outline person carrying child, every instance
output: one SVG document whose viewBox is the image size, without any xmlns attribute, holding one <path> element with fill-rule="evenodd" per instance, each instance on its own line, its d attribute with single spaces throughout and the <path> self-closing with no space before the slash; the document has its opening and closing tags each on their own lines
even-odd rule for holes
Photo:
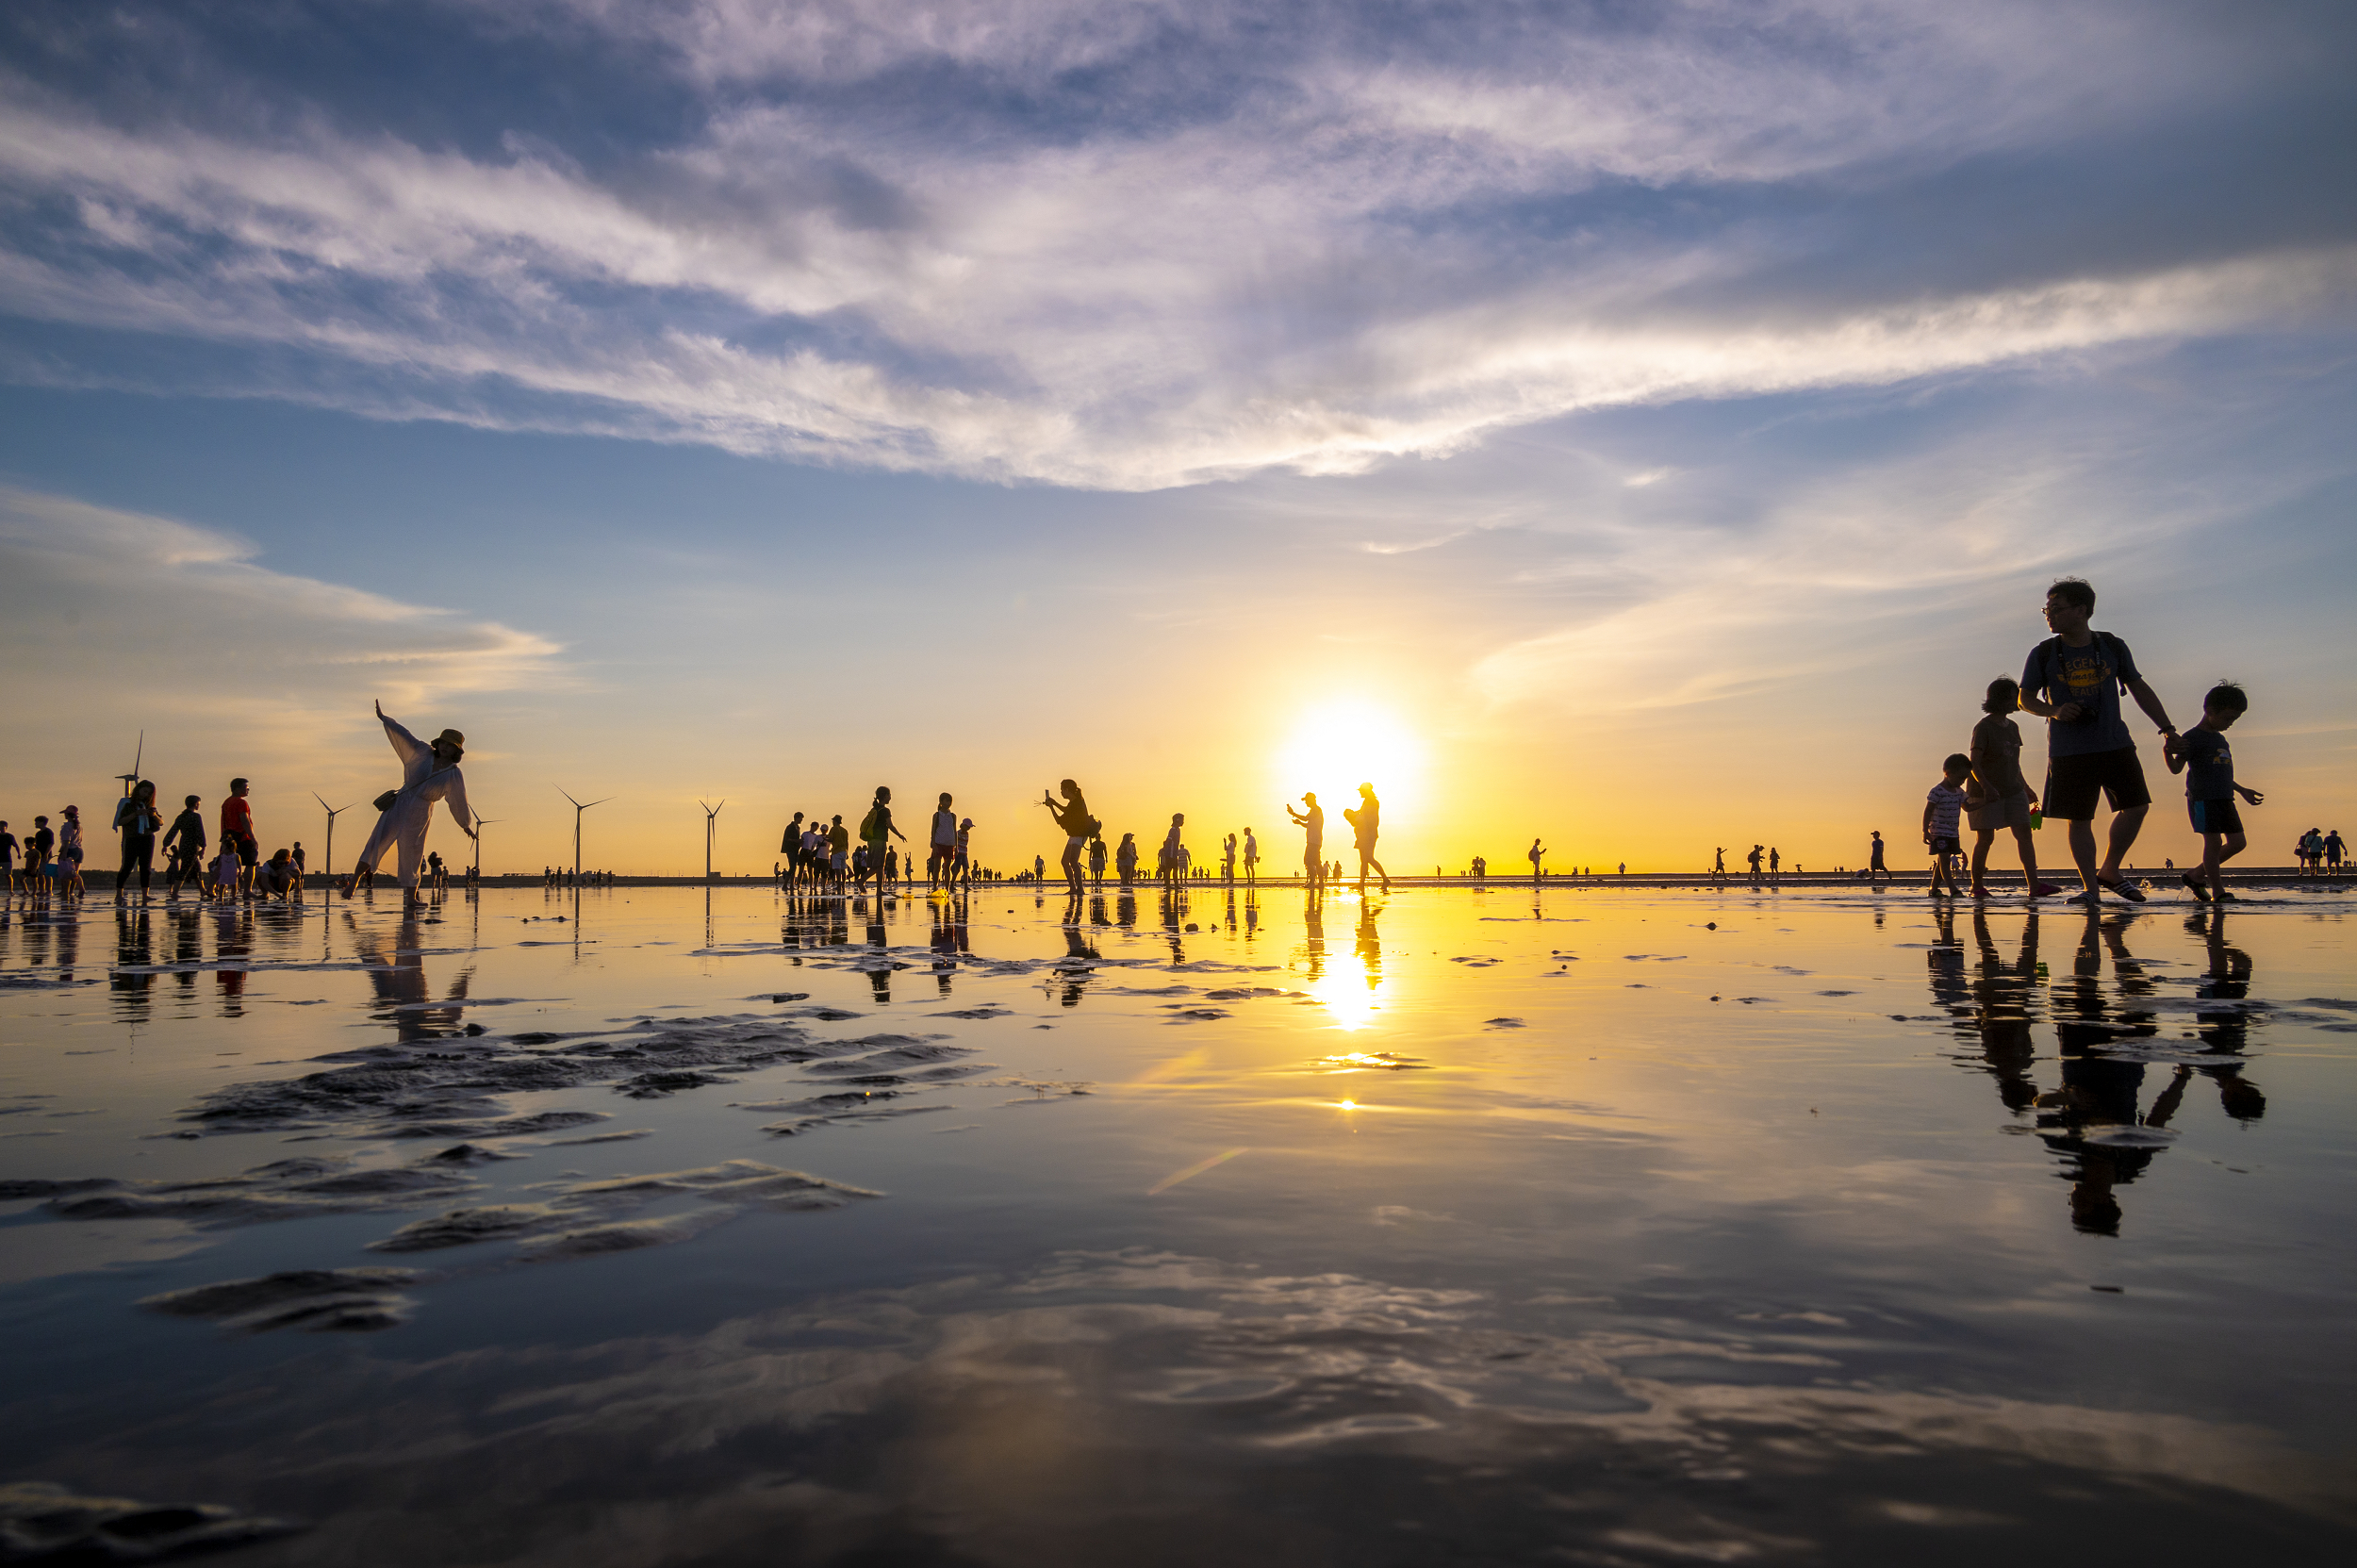
<svg viewBox="0 0 2357 1568">
<path fill-rule="evenodd" d="M 1928 895 L 1935 898 L 1944 895 L 1954 897 L 1962 895 L 1955 862 L 1961 858 L 1959 816 L 1967 801 L 1963 784 L 1972 769 L 1972 759 L 1965 753 L 1953 753 L 1943 762 L 1943 779 L 1928 791 L 1923 817 L 1923 836 L 1934 860 Z"/>
<path fill-rule="evenodd" d="M 1970 864 L 1972 898 L 1986 898 L 1986 867 L 1989 849 L 1999 830 L 2012 831 L 2018 846 L 2030 899 L 2057 889 L 2039 882 L 2030 816 L 2038 797 L 2028 785 L 2019 762 L 2023 738 L 2011 715 L 2019 705 L 2019 683 L 2002 676 L 1988 684 L 1983 707 L 1984 717 L 1975 726 L 1970 738 L 1971 781 L 1967 790 L 1969 820 L 1976 834 Z"/>
<path fill-rule="evenodd" d="M 2232 751 L 2223 734 L 2247 712 L 2247 697 L 2234 682 L 2221 682 L 2203 696 L 2203 719 L 2191 730 L 2170 739 L 2164 751 L 2171 773 L 2185 772 L 2189 815 L 2193 828 L 2202 838 L 2205 852 L 2199 871 L 2184 871 L 2181 880 L 2203 902 L 2236 901 L 2222 884 L 2222 864 L 2241 852 L 2248 844 L 2233 797 L 2238 796 L 2254 807 L 2262 803 L 2263 794 L 2234 782 Z"/>
</svg>

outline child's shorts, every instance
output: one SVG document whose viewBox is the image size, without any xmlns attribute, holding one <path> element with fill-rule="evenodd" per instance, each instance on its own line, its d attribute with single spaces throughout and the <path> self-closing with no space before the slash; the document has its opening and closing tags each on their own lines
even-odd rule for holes
<svg viewBox="0 0 2357 1568">
<path fill-rule="evenodd" d="M 2221 800 L 2194 800 L 2187 801 L 2192 828 L 2198 833 L 2230 835 L 2242 834 L 2244 830 L 2239 817 L 2236 801 L 2232 797 Z"/>
<path fill-rule="evenodd" d="M 1959 840 L 1952 836 L 1936 836 L 1929 841 L 1929 851 L 1936 857 L 1957 855 L 1962 852 Z"/>
</svg>

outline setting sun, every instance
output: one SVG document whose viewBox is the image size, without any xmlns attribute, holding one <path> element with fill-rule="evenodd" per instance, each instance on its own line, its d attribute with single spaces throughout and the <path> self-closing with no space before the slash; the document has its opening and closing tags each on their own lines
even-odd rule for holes
<svg viewBox="0 0 2357 1568">
<path fill-rule="evenodd" d="M 1349 844 L 1349 831 L 1340 813 L 1355 800 L 1358 784 L 1372 782 L 1388 812 L 1414 804 L 1421 797 L 1425 750 L 1416 735 L 1389 710 L 1373 703 L 1347 701 L 1316 706 L 1299 719 L 1277 759 L 1277 787 L 1294 801 L 1306 790 L 1316 792 L 1329 812 L 1328 843 Z"/>
</svg>

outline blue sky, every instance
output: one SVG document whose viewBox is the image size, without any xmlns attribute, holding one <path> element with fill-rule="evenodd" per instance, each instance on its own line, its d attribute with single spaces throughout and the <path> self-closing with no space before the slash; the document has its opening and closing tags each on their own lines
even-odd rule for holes
<svg viewBox="0 0 2357 1568">
<path fill-rule="evenodd" d="M 1074 771 L 1142 836 L 1182 809 L 1203 835 L 1269 819 L 1337 713 L 1391 740 L 1308 767 L 1327 792 L 1381 765 L 1402 864 L 1506 858 L 1539 832 L 1574 862 L 1670 865 L 1755 836 L 1821 865 L 1854 861 L 1867 825 L 1909 841 L 1917 802 L 1992 674 L 2019 668 L 2047 577 L 2084 571 L 2185 722 L 2217 673 L 2252 685 L 2243 769 L 2275 790 L 2263 829 L 2352 825 L 2349 616 L 2357 24 L 2335 6 L 2004 5 L 1366 6 L 541 4 L 16 5 L 0 13 L 0 564 L 11 729 L 51 737 L 4 771 L 9 818 L 99 792 L 124 733 L 147 727 L 167 792 L 246 771 L 264 803 L 381 788 L 369 701 L 473 735 L 470 780 L 520 859 L 552 858 L 566 824 L 552 784 L 625 796 L 607 863 L 684 870 L 701 853 L 697 795 L 736 800 L 723 852 L 766 868 L 780 812 L 853 809 L 874 781 L 975 801 L 1008 861 L 1047 844 L 1028 794 Z M 2151 853 L 2185 853 L 2164 810 Z"/>
</svg>

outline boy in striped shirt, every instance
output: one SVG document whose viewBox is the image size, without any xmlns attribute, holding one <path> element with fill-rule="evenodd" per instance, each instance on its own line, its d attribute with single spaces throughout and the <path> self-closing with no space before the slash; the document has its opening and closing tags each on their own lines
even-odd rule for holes
<svg viewBox="0 0 2357 1568">
<path fill-rule="evenodd" d="M 1961 859 L 1960 815 L 1967 801 L 1963 784 L 1971 772 L 1972 764 L 1970 755 L 1954 752 L 1943 763 L 1943 780 L 1929 790 L 1923 816 L 1923 834 L 1934 860 L 1928 896 L 1962 896 L 1957 862 Z"/>
</svg>

